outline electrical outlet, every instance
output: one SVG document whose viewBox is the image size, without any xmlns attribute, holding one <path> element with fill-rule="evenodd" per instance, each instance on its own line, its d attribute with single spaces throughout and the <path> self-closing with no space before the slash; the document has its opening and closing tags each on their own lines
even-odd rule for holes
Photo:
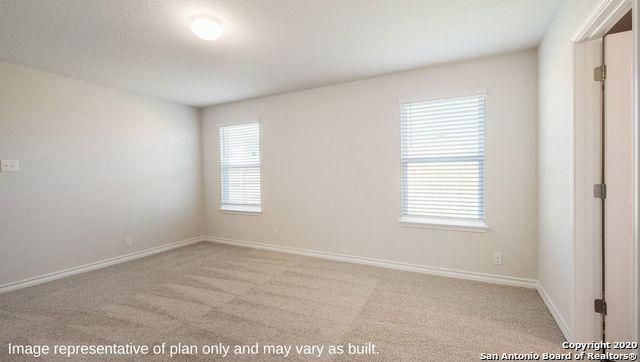
<svg viewBox="0 0 640 362">
<path fill-rule="evenodd" d="M 133 237 L 126 237 L 125 242 L 125 247 L 129 247 L 133 246 Z"/>
<path fill-rule="evenodd" d="M 19 170 L 19 164 L 18 160 L 1 160 L 0 163 L 0 171 L 5 172 L 18 172 Z"/>
<path fill-rule="evenodd" d="M 274 238 L 277 239 L 280 237 L 280 230 L 278 229 L 274 229 Z"/>
<path fill-rule="evenodd" d="M 493 265 L 502 265 L 502 256 L 501 252 L 493 252 L 493 258 L 492 256 Z"/>
</svg>

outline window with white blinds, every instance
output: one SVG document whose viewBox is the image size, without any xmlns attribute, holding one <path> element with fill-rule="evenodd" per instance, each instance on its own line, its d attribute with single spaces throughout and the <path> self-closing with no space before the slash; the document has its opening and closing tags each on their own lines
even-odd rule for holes
<svg viewBox="0 0 640 362">
<path fill-rule="evenodd" d="M 256 212 L 261 212 L 261 182 L 260 137 L 259 122 L 224 127 L 220 127 L 220 159 L 221 193 L 221 210 Z"/>
<path fill-rule="evenodd" d="M 485 212 L 484 193 L 484 120 L 485 99 L 483 95 L 422 102 L 401 104 L 401 151 L 402 173 L 402 216 L 404 221 L 459 225 L 484 225 Z"/>
</svg>

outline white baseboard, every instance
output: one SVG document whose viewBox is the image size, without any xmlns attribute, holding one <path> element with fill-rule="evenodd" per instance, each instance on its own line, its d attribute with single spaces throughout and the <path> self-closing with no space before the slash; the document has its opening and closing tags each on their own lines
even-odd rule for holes
<svg viewBox="0 0 640 362">
<path fill-rule="evenodd" d="M 561 315 L 544 288 L 540 282 L 537 282 L 537 288 L 538 292 L 545 304 L 548 310 L 549 310 L 567 341 L 572 341 L 572 334 L 570 329 L 568 325 Z"/>
<path fill-rule="evenodd" d="M 372 258 L 362 257 L 269 244 L 236 240 L 227 238 L 204 236 L 200 236 L 112 258 L 58 271 L 11 283 L 0 285 L 0 293 L 11 291 L 47 282 L 85 272 L 141 258 L 203 241 L 233 245 L 325 259 L 387 268 L 433 275 L 498 284 L 536 289 L 567 340 L 571 342 L 571 331 L 544 289 L 542 285 L 537 280 L 515 277 L 473 272 L 436 267 Z"/>
<path fill-rule="evenodd" d="M 0 285 L 0 293 L 2 293 L 52 281 L 58 279 L 85 272 L 137 259 L 159 253 L 180 247 L 207 240 L 205 236 L 199 236 L 193 238 L 187 239 L 140 251 L 131 253 L 116 257 L 95 262 L 62 270 L 2 285 Z"/>
<path fill-rule="evenodd" d="M 348 255 L 282 246 L 277 245 L 244 241 L 218 237 L 214 237 L 208 236 L 206 240 L 219 243 L 253 248 L 319 258 L 374 266 L 433 275 L 498 284 L 536 289 L 538 285 L 537 280 L 516 277 L 496 275 L 443 268 L 372 258 Z"/>
</svg>

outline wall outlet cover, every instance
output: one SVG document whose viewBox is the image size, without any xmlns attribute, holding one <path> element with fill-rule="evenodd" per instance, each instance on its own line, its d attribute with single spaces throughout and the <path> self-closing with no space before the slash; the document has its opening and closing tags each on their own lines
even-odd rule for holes
<svg viewBox="0 0 640 362">
<path fill-rule="evenodd" d="M 125 240 L 125 247 L 129 247 L 133 245 L 133 237 L 127 237 Z"/>
<path fill-rule="evenodd" d="M 492 260 L 493 264 L 494 265 L 502 265 L 502 256 L 501 252 L 493 252 Z"/>
</svg>

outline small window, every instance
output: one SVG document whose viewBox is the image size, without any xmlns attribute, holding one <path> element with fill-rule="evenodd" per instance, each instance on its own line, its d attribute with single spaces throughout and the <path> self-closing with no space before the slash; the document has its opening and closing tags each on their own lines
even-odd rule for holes
<svg viewBox="0 0 640 362">
<path fill-rule="evenodd" d="M 402 174 L 402 222 L 484 227 L 485 212 L 484 175 L 484 118 L 485 98 L 481 95 L 432 101 L 401 104 L 401 152 Z"/>
<path fill-rule="evenodd" d="M 261 212 L 261 183 L 260 138 L 259 123 L 244 124 L 224 127 L 220 127 L 220 166 L 221 188 L 221 210 L 247 212 Z"/>
</svg>

